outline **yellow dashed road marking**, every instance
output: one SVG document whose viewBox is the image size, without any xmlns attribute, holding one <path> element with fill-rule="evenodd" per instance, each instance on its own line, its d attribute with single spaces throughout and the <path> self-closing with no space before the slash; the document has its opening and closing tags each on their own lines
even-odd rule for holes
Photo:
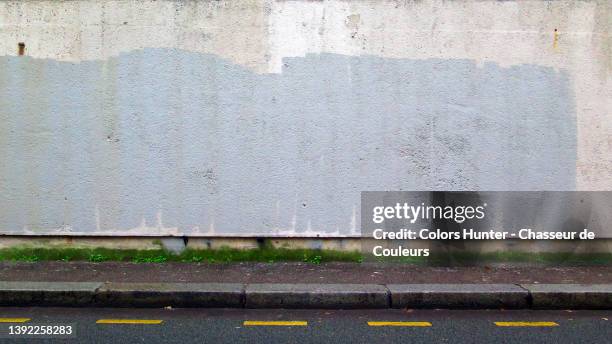
<svg viewBox="0 0 612 344">
<path fill-rule="evenodd" d="M 0 323 L 23 323 L 27 322 L 31 320 L 30 318 L 0 318 Z"/>
<path fill-rule="evenodd" d="M 307 326 L 307 322 L 305 321 L 244 321 L 243 325 L 246 326 Z"/>
<path fill-rule="evenodd" d="M 161 324 L 164 320 L 144 319 L 101 319 L 96 321 L 97 324 Z"/>
<path fill-rule="evenodd" d="M 552 327 L 557 326 L 559 325 L 555 322 L 495 322 L 495 325 L 501 327 Z"/>
<path fill-rule="evenodd" d="M 429 327 L 433 325 L 429 322 L 416 322 L 396 321 L 369 321 L 368 324 L 370 326 L 397 326 L 418 327 Z"/>
</svg>

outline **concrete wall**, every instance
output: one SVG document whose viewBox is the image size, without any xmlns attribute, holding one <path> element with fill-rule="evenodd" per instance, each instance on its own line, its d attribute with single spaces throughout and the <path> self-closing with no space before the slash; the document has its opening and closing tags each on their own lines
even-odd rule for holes
<svg viewBox="0 0 612 344">
<path fill-rule="evenodd" d="M 0 234 L 280 236 L 345 236 L 359 234 L 359 196 L 361 190 L 612 190 L 612 172 L 611 6 L 609 1 L 277 1 L 266 0 L 218 1 L 0 1 Z M 20 57 L 19 43 L 26 44 Z"/>
</svg>

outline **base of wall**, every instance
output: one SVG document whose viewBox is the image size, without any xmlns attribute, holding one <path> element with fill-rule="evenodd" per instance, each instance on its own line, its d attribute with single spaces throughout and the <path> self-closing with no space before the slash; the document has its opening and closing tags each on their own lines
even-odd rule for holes
<svg viewBox="0 0 612 344">
<path fill-rule="evenodd" d="M 144 250 L 164 248 L 173 252 L 180 252 L 186 248 L 197 249 L 219 249 L 223 248 L 244 249 L 254 249 L 264 247 L 295 249 L 313 249 L 332 250 L 348 252 L 371 248 L 375 245 L 386 244 L 371 239 L 351 238 L 245 238 L 227 237 L 205 238 L 191 237 L 187 238 L 175 237 L 94 237 L 0 236 L 0 249 L 16 247 L 43 248 L 90 248 L 133 249 Z M 612 239 L 606 238 L 585 241 L 549 240 L 532 241 L 526 240 L 483 240 L 461 241 L 431 241 L 415 240 L 402 243 L 405 248 L 428 248 L 435 252 L 478 252 L 482 253 L 497 252 L 527 252 L 531 253 L 548 252 L 603 253 L 612 253 Z"/>
</svg>

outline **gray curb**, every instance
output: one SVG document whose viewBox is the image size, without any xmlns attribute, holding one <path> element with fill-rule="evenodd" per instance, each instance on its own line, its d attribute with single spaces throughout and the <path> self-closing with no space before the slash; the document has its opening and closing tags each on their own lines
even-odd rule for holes
<svg viewBox="0 0 612 344">
<path fill-rule="evenodd" d="M 528 308 L 528 303 L 529 295 L 528 291 L 516 285 L 510 284 L 392 284 L 388 286 L 391 296 L 391 308 L 398 308 L 500 308 Z"/>
<path fill-rule="evenodd" d="M 529 291 L 531 299 L 532 308 L 539 309 L 612 309 L 612 284 L 593 284 L 589 285 L 579 284 L 523 284 L 522 287 Z"/>
<path fill-rule="evenodd" d="M 103 283 L 99 282 L 8 282 L 0 281 L 0 305 L 5 306 L 64 306 L 68 305 L 77 306 L 85 306 L 93 304 L 95 295 L 97 290 Z"/>
<path fill-rule="evenodd" d="M 389 296 L 387 288 L 381 285 L 367 284 L 251 284 L 246 286 L 246 308 L 338 308 L 342 309 L 355 308 L 389 308 Z"/>
<path fill-rule="evenodd" d="M 163 307 L 167 306 L 182 307 L 241 307 L 244 303 L 244 284 L 220 283 L 105 283 L 97 292 L 95 296 L 95 305 L 109 307 Z"/>
<path fill-rule="evenodd" d="M 573 284 L 533 284 L 529 285 L 499 284 L 393 284 L 387 285 L 365 284 L 254 284 L 214 283 L 134 283 L 70 282 L 0 282 L 0 306 L 128 307 L 220 307 L 243 308 L 306 308 L 337 309 L 360 308 L 453 308 L 494 309 L 504 308 L 527 309 L 612 309 L 612 284 L 579 285 Z"/>
</svg>

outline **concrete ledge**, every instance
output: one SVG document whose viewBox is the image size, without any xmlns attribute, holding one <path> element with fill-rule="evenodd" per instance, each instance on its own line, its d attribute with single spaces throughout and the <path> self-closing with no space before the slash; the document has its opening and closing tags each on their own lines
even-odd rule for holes
<svg viewBox="0 0 612 344">
<path fill-rule="evenodd" d="M 122 307 L 163 307 L 167 306 L 180 307 L 244 307 L 244 284 L 224 283 L 105 283 L 97 292 L 94 303 L 99 306 Z"/>
<path fill-rule="evenodd" d="M 531 299 L 533 308 L 540 309 L 612 309 L 612 284 L 593 284 L 589 285 L 577 284 L 525 284 L 521 286 L 530 292 Z"/>
<path fill-rule="evenodd" d="M 338 309 L 359 308 L 389 308 L 388 289 L 381 285 L 367 284 L 251 284 L 246 286 L 246 308 L 334 308 Z"/>
<path fill-rule="evenodd" d="M 391 284 L 387 286 L 391 295 L 391 308 L 528 308 L 528 292 L 524 289 L 516 285 L 510 284 Z"/>
<path fill-rule="evenodd" d="M 527 284 L 523 285 L 505 284 L 391 284 L 386 286 L 371 284 L 251 284 L 246 286 L 238 283 L 136 283 L 70 282 L 0 282 L 0 306 L 131 307 L 213 307 L 252 308 L 318 308 L 322 309 L 377 308 L 486 308 L 583 309 L 612 309 L 612 284 Z"/>
<path fill-rule="evenodd" d="M 5 306 L 69 306 L 73 307 L 84 306 L 92 306 L 97 289 L 103 284 L 100 282 L 10 282 L 0 281 L 0 305 Z"/>
</svg>

